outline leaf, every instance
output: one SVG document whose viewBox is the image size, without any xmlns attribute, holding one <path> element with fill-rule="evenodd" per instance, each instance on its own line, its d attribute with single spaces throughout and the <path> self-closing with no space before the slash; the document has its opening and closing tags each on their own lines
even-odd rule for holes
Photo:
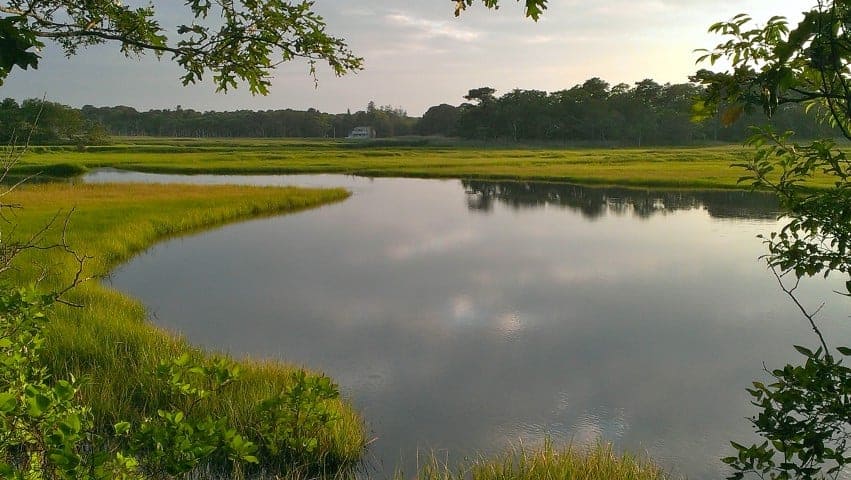
<svg viewBox="0 0 851 480">
<path fill-rule="evenodd" d="M 800 353 L 809 358 L 810 358 L 814 357 L 815 353 L 805 347 L 797 345 L 792 346 Z"/>
<path fill-rule="evenodd" d="M 0 392 L 0 412 L 5 413 L 11 412 L 16 408 L 17 404 L 17 399 L 15 395 L 9 392 Z"/>
<path fill-rule="evenodd" d="M 132 425 L 128 422 L 125 421 L 117 423 L 114 426 L 114 430 L 117 435 L 121 435 L 126 433 L 130 430 L 131 426 Z"/>
</svg>

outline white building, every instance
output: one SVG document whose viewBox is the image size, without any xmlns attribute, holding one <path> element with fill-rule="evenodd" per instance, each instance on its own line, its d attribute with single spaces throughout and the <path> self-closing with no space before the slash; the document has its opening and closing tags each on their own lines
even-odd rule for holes
<svg viewBox="0 0 851 480">
<path fill-rule="evenodd" d="M 347 138 L 354 139 L 370 139 L 376 137 L 376 133 L 374 129 L 370 126 L 359 126 L 354 128 Z"/>
</svg>

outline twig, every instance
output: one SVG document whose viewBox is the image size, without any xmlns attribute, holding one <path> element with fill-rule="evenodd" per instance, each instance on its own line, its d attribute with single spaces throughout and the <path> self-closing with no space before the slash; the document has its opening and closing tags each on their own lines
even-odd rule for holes
<svg viewBox="0 0 851 480">
<path fill-rule="evenodd" d="M 804 307 L 798 299 L 795 294 L 800 282 L 800 278 L 797 278 L 794 287 L 790 288 L 786 287 L 782 280 L 782 276 L 779 274 L 774 266 L 770 266 L 771 270 L 778 282 L 781 288 L 793 301 L 797 306 L 801 312 L 808 320 L 813 330 L 818 337 L 821 344 L 824 349 L 826 355 L 830 355 L 828 347 L 822 334 L 815 321 L 815 315 L 818 314 L 824 305 L 823 303 L 815 312 L 811 313 Z"/>
</svg>

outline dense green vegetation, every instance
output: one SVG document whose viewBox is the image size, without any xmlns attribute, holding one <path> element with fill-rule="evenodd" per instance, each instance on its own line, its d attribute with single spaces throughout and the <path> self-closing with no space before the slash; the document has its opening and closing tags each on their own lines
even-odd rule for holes
<svg viewBox="0 0 851 480">
<path fill-rule="evenodd" d="M 58 103 L 36 99 L 24 100 L 21 104 L 10 98 L 0 101 L 0 140 L 5 144 L 22 144 L 28 142 L 35 144 L 69 144 L 81 146 L 101 144 L 108 141 L 108 134 L 101 123 L 84 117 L 82 111 Z"/>
<path fill-rule="evenodd" d="M 180 185 L 90 185 L 48 184 L 23 187 L 3 200 L 26 206 L 16 218 L 16 235 L 22 238 L 50 223 L 59 209 L 75 208 L 67 235 L 67 243 L 89 257 L 82 275 L 99 279 L 117 265 L 160 239 L 251 216 L 289 212 L 347 198 L 345 190 L 234 187 L 230 186 L 203 187 Z M 66 299 L 83 307 L 56 306 L 50 315 L 54 318 L 43 329 L 46 339 L 41 356 L 50 375 L 55 379 L 81 378 L 80 393 L 81 403 L 91 410 L 96 431 L 109 434 L 114 423 L 128 420 L 133 426 L 143 425 L 146 418 L 157 417 L 158 410 L 171 411 L 175 405 L 186 405 L 181 392 L 164 387 L 157 373 L 161 362 L 187 355 L 193 363 L 226 357 L 203 352 L 182 340 L 149 324 L 143 305 L 93 279 L 69 292 Z M 263 426 L 268 417 L 259 407 L 264 399 L 273 398 L 299 378 L 297 368 L 275 362 L 254 360 L 237 362 L 242 372 L 238 382 L 197 404 L 198 415 L 227 418 L 230 425 L 259 447 L 270 434 Z M 365 442 L 363 426 L 357 414 L 338 398 L 327 403 L 335 420 L 317 431 L 317 447 L 306 455 L 293 455 L 291 449 L 270 447 L 259 457 L 262 467 L 286 471 L 295 468 L 336 472 L 353 466 L 359 461 Z M 50 275 L 38 285 L 42 291 L 54 291 L 69 283 L 76 270 L 76 260 L 61 249 L 22 253 L 10 282 L 28 284 L 42 274 L 41 266 L 49 266 Z M 55 243 L 63 231 L 57 224 L 40 243 Z"/>
<path fill-rule="evenodd" d="M 409 117 L 401 107 L 378 106 L 372 101 L 362 111 L 331 114 L 312 109 L 300 112 L 290 109 L 261 111 L 203 112 L 180 108 L 141 112 L 127 106 L 70 108 L 50 103 L 42 114 L 46 135 L 40 134 L 36 141 L 43 143 L 68 142 L 70 138 L 96 145 L 102 137 L 82 132 L 105 130 L 114 135 L 207 138 L 344 138 L 357 126 L 371 126 L 379 138 L 416 135 L 456 137 L 484 142 L 546 142 L 559 145 L 613 146 L 694 145 L 741 142 L 748 136 L 748 125 L 766 120 L 747 113 L 737 122 L 725 125 L 720 114 L 700 123 L 693 122 L 692 104 L 706 90 L 692 83 L 660 85 L 649 78 L 632 85 L 620 84 L 612 86 L 597 77 L 570 88 L 550 93 L 536 90 L 514 90 L 497 97 L 495 90 L 487 87 L 469 90 L 465 103 L 458 106 L 443 104 L 432 107 L 420 118 Z M 779 109 L 769 123 L 777 130 L 793 129 L 803 138 L 839 135 L 837 130 L 809 121 L 800 105 L 790 104 Z M 19 108 L 13 99 L 6 99 L 0 107 L 0 141 L 8 141 L 12 132 L 26 131 L 26 126 L 33 124 L 40 100 L 26 100 Z"/>
</svg>

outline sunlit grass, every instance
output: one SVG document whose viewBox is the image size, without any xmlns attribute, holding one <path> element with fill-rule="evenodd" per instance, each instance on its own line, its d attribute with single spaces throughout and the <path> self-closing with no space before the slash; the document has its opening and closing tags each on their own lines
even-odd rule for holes
<svg viewBox="0 0 851 480">
<path fill-rule="evenodd" d="M 82 152 L 65 149 L 41 149 L 26 156 L 23 167 L 32 170 L 62 167 L 61 171 L 110 167 L 150 172 L 246 174 L 271 173 L 341 173 L 374 176 L 543 180 L 630 186 L 688 188 L 742 188 L 737 182 L 743 171 L 730 165 L 745 160 L 751 150 L 735 146 L 688 148 L 634 148 L 600 149 L 521 148 L 430 145 L 412 146 L 391 144 L 383 146 L 336 141 L 238 139 L 234 140 L 134 139 L 132 143 L 119 143 Z"/>
<path fill-rule="evenodd" d="M 548 440 L 543 446 L 536 449 L 521 447 L 494 457 L 481 457 L 459 466 L 454 466 L 443 463 L 435 456 L 430 457 L 421 468 L 415 477 L 419 480 L 662 480 L 671 478 L 666 472 L 649 460 L 629 454 L 617 454 L 609 444 L 599 444 L 586 448 L 569 445 L 559 449 Z M 401 473 L 396 478 L 404 478 Z"/>
<path fill-rule="evenodd" d="M 121 184 L 102 185 L 41 184 L 23 187 L 4 199 L 25 206 L 10 219 L 17 227 L 15 235 L 24 236 L 48 223 L 60 212 L 46 243 L 56 242 L 61 234 L 64 215 L 74 207 L 67 233 L 68 244 L 79 252 L 91 257 L 85 264 L 84 275 L 100 279 L 116 266 L 161 239 L 245 218 L 290 212 L 344 199 L 349 195 L 343 189 L 311 189 L 267 187 Z M 184 340 L 149 323 L 144 305 L 97 280 L 91 280 L 71 291 L 66 299 L 84 307 L 59 306 L 52 310 L 52 320 L 48 327 L 47 362 L 58 377 L 72 375 L 84 379 L 83 400 L 92 407 L 101 428 L 107 431 L 117 420 L 137 420 L 167 406 L 169 402 L 153 373 L 159 362 L 187 352 L 197 358 L 215 355 L 191 346 Z M 228 388 L 223 396 L 203 407 L 215 416 L 225 416 L 242 431 L 250 436 L 257 421 L 255 407 L 260 399 L 279 392 L 296 367 L 277 362 L 240 360 L 243 371 L 242 380 Z M 342 418 L 326 432 L 323 443 L 327 464 L 335 467 L 356 465 L 365 445 L 363 422 L 347 403 L 338 400 L 336 408 Z M 41 288 L 54 290 L 70 282 L 76 269 L 73 259 L 59 251 L 38 251 L 19 258 L 20 271 L 14 274 L 16 283 L 30 283 L 44 271 L 52 273 L 41 282 Z M 11 224 L 3 228 L 3 241 L 9 241 Z"/>
</svg>

